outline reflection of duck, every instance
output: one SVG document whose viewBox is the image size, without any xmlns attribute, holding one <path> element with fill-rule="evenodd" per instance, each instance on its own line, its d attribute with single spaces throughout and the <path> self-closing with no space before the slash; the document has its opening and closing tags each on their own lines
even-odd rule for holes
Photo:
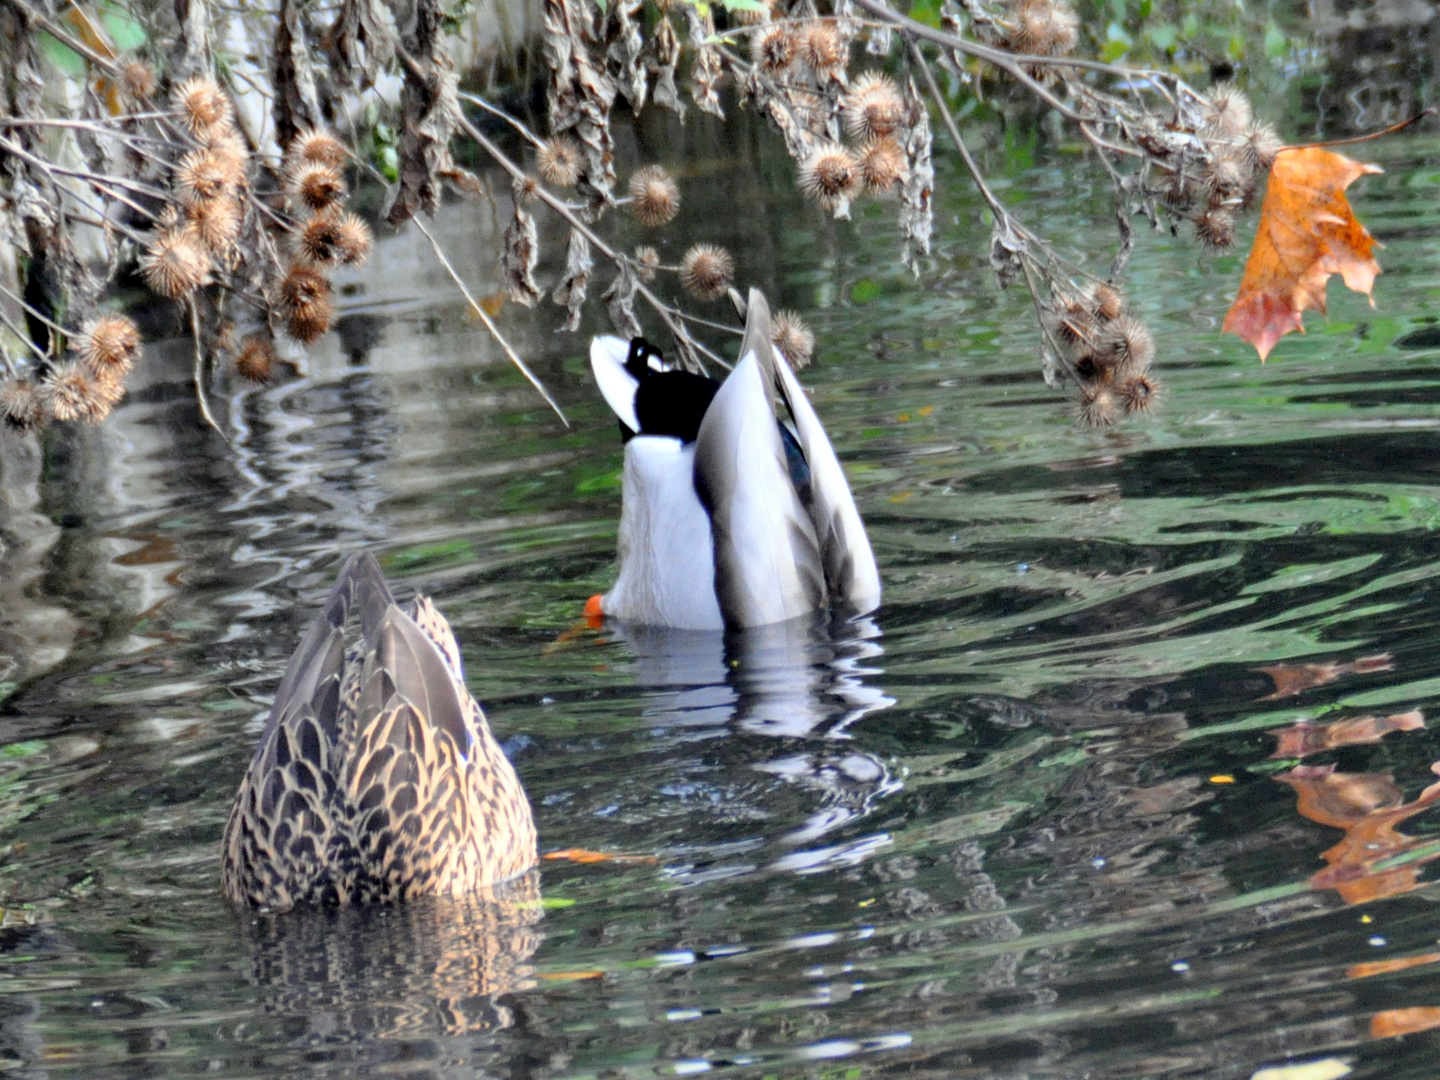
<svg viewBox="0 0 1440 1080">
<path fill-rule="evenodd" d="M 751 289 L 741 360 L 723 383 L 667 366 L 644 339 L 595 338 L 590 360 L 599 386 L 624 427 L 626 443 L 616 585 L 599 601 L 602 613 L 625 623 L 709 630 L 758 626 L 812 614 L 830 604 L 860 614 L 879 604 L 880 584 L 871 547 L 840 464 L 818 418 L 785 359 L 772 345 L 769 309 L 760 292 Z M 772 396 L 777 389 L 788 408 L 791 424 L 776 424 Z"/>
<path fill-rule="evenodd" d="M 902 786 L 886 762 L 852 743 L 850 729 L 865 716 L 894 704 L 894 700 L 863 680 L 878 671 L 868 663 L 881 655 L 878 627 L 869 618 L 829 626 L 809 618 L 724 634 L 629 626 L 617 627 L 617 636 L 633 655 L 635 682 L 648 691 L 642 716 L 654 735 L 669 731 L 688 741 L 707 742 L 728 727 L 742 735 L 766 736 L 764 742 L 724 738 L 699 776 L 716 785 L 711 768 L 734 763 L 777 780 L 792 791 L 804 823 L 774 839 L 790 849 L 806 845 L 869 814 L 878 802 Z M 782 854 L 778 865 L 810 865 L 849 857 L 838 848 Z M 773 787 L 755 811 L 761 819 L 779 813 Z M 729 801 L 725 812 L 732 818 L 744 817 L 743 808 Z M 855 842 L 868 852 L 874 837 Z M 745 786 L 726 787 L 732 797 Z"/>
<path fill-rule="evenodd" d="M 396 604 L 372 555 L 356 554 L 346 561 L 321 615 L 311 624 L 287 667 L 253 761 L 242 784 L 225 831 L 222 889 L 231 900 L 283 909 L 302 902 L 342 903 L 401 899 L 427 894 L 458 895 L 517 875 L 536 863 L 536 831 L 526 795 L 465 684 L 458 649 L 448 623 L 426 597 L 418 596 L 404 611 Z M 358 619 L 359 639 L 346 646 L 345 631 L 353 613 Z"/>
<path fill-rule="evenodd" d="M 541 914 L 537 873 L 533 873 L 460 897 L 424 897 L 403 905 L 301 908 L 282 917 L 245 918 L 243 939 L 250 979 L 257 985 L 264 1013 L 280 1018 L 287 1036 L 328 1043 L 332 1066 L 366 1064 L 364 1044 L 377 1037 L 426 1037 L 469 1034 L 510 1026 L 510 1012 L 495 998 L 531 987 L 535 976 L 528 961 L 543 937 L 536 926 Z M 429 1049 L 445 1060 L 475 1060 L 474 1037 L 455 1045 Z M 417 1042 L 414 1048 L 424 1055 L 426 1043 Z M 350 1054 L 341 1047 L 355 1044 Z"/>
</svg>

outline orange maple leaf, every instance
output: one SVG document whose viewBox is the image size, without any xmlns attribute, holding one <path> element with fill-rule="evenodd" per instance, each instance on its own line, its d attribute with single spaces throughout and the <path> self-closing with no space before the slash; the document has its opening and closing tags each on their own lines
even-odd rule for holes
<svg viewBox="0 0 1440 1080">
<path fill-rule="evenodd" d="M 1371 254 L 1379 245 L 1355 217 L 1343 191 L 1362 174 L 1384 172 L 1377 165 L 1360 163 L 1317 146 L 1280 150 L 1271 169 L 1257 233 L 1246 264 L 1238 296 L 1227 314 L 1221 331 L 1234 333 L 1255 345 L 1262 363 L 1282 336 L 1292 331 L 1303 331 L 1301 313 L 1307 309 L 1326 310 L 1326 284 L 1331 274 L 1340 274 L 1348 288 L 1369 295 L 1380 267 Z"/>
</svg>

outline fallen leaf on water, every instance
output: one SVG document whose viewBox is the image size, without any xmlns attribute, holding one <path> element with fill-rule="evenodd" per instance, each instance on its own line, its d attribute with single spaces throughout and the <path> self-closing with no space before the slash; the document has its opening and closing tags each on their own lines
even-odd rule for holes
<svg viewBox="0 0 1440 1080">
<path fill-rule="evenodd" d="M 1345 838 L 1320 855 L 1328 866 L 1310 877 L 1311 888 L 1335 890 L 1346 903 L 1356 904 L 1401 894 L 1418 888 L 1421 867 L 1440 856 L 1440 851 L 1422 854 L 1398 866 L 1378 870 L 1375 865 L 1432 844 L 1432 838 L 1410 836 L 1397 831 L 1398 825 L 1440 801 L 1440 783 L 1431 784 L 1414 800 L 1406 804 L 1403 793 L 1388 773 L 1336 773 L 1333 766 L 1301 766 L 1274 777 L 1297 790 L 1299 814 L 1310 820 L 1345 831 Z M 1440 773 L 1440 763 L 1434 764 L 1431 771 Z"/>
<path fill-rule="evenodd" d="M 1346 1062 L 1338 1058 L 1329 1058 L 1312 1061 L 1264 1068 L 1253 1074 L 1251 1080 L 1337 1080 L 1353 1071 Z"/>
<path fill-rule="evenodd" d="M 1326 286 L 1329 276 L 1339 273 L 1349 289 L 1369 296 L 1380 267 L 1372 255 L 1377 243 L 1355 217 L 1343 191 L 1362 175 L 1384 171 L 1376 165 L 1359 163 L 1318 146 L 1280 150 L 1272 166 L 1258 226 L 1236 300 L 1226 315 L 1222 330 L 1236 334 L 1255 346 L 1263 362 L 1280 338 L 1292 331 L 1303 331 L 1301 313 L 1308 309 L 1326 311 Z"/>
<path fill-rule="evenodd" d="M 1267 733 L 1277 738 L 1277 749 L 1269 756 L 1273 759 L 1298 758 L 1343 746 L 1375 743 L 1391 732 L 1424 729 L 1425 725 L 1422 713 L 1418 709 L 1385 717 L 1367 716 L 1321 724 L 1302 721 L 1288 727 L 1271 730 Z"/>
<path fill-rule="evenodd" d="M 1370 1023 L 1370 1036 L 1377 1039 L 1411 1034 L 1440 1027 L 1440 1007 L 1413 1007 L 1381 1011 L 1373 1016 Z"/>
<path fill-rule="evenodd" d="M 545 854 L 541 857 L 546 860 L 565 860 L 583 864 L 606 862 L 627 863 L 655 863 L 659 860 L 654 856 L 633 854 L 600 852 L 586 849 L 566 849 Z"/>
<path fill-rule="evenodd" d="M 1393 670 L 1393 657 L 1389 654 L 1379 654 L 1358 658 L 1350 662 L 1284 663 L 1260 667 L 1255 669 L 1269 676 L 1275 684 L 1275 691 L 1262 700 L 1271 700 L 1296 695 L 1308 689 L 1327 684 L 1349 674 L 1363 674 Z"/>
<path fill-rule="evenodd" d="M 1392 973 L 1430 964 L 1440 961 L 1440 952 L 1432 952 L 1413 956 L 1381 961 L 1368 962 L 1352 965 L 1346 969 L 1347 977 L 1357 979 Z"/>
</svg>

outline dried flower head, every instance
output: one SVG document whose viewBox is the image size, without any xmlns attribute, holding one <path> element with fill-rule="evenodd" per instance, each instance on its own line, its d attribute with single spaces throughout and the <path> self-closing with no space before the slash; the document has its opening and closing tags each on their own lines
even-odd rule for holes
<svg viewBox="0 0 1440 1080">
<path fill-rule="evenodd" d="M 1139 319 L 1126 315 L 1115 320 L 1106 327 L 1096 348 L 1096 360 L 1108 376 L 1120 377 L 1142 373 L 1150 367 L 1155 355 L 1155 345 L 1153 336 L 1147 326 Z"/>
<path fill-rule="evenodd" d="M 35 383 L 25 379 L 11 379 L 0 385 L 0 418 L 8 428 L 18 431 L 27 431 L 43 425 L 49 418 Z"/>
<path fill-rule="evenodd" d="M 1116 395 L 1125 412 L 1131 414 L 1148 410 L 1158 401 L 1160 390 L 1160 383 L 1150 373 L 1139 373 L 1122 381 L 1116 388 Z"/>
<path fill-rule="evenodd" d="M 1181 211 L 1189 208 L 1195 200 L 1196 180 L 1182 164 L 1173 169 L 1160 185 L 1160 192 L 1167 205 Z"/>
<path fill-rule="evenodd" d="M 845 44 L 835 24 L 829 20 L 814 19 L 799 31 L 798 48 L 799 58 L 817 75 L 829 75 L 843 68 L 847 59 Z"/>
<path fill-rule="evenodd" d="M 1235 220 L 1232 212 L 1225 208 L 1205 210 L 1194 218 L 1197 238 L 1208 247 L 1218 249 L 1231 247 L 1235 241 Z"/>
<path fill-rule="evenodd" d="M 1253 121 L 1253 111 L 1249 99 L 1233 82 L 1225 81 L 1216 84 L 1209 89 L 1205 109 L 1205 120 L 1204 133 L 1213 138 L 1228 140 L 1238 139 L 1244 135 Z"/>
<path fill-rule="evenodd" d="M 835 209 L 853 197 L 860 183 L 860 172 L 857 162 L 848 149 L 838 144 L 827 144 L 819 147 L 801 166 L 799 180 L 802 191 L 826 209 Z"/>
<path fill-rule="evenodd" d="M 815 345 L 815 338 L 813 333 L 797 313 L 787 310 L 779 310 L 774 313 L 772 320 L 772 339 L 775 345 L 788 361 L 797 369 L 802 368 L 810 362 Z"/>
<path fill-rule="evenodd" d="M 229 99 L 214 80 L 207 76 L 194 76 L 179 85 L 173 92 L 173 103 L 181 121 L 192 133 L 198 135 L 212 129 L 229 127 L 232 113 Z"/>
<path fill-rule="evenodd" d="M 181 157 L 176 167 L 173 181 L 175 190 L 185 204 L 218 198 L 232 191 L 238 184 L 242 175 L 242 165 L 232 158 L 213 153 L 207 149 L 188 153 Z"/>
<path fill-rule="evenodd" d="M 97 385 L 100 381 L 79 363 L 71 361 L 53 366 L 39 384 L 39 396 L 45 411 L 56 419 L 62 421 L 85 420 L 99 423 L 108 413 L 111 406 L 107 403 L 108 393 Z"/>
<path fill-rule="evenodd" d="M 681 262 L 680 279 L 685 289 L 699 299 L 714 299 L 725 294 L 732 281 L 734 270 L 734 261 L 730 253 L 722 247 L 705 243 L 700 243 L 691 247 L 684 255 Z"/>
<path fill-rule="evenodd" d="M 250 159 L 249 147 L 242 136 L 232 128 L 212 129 L 200 140 L 203 148 L 222 168 L 226 169 L 232 190 L 243 182 L 245 171 Z"/>
<path fill-rule="evenodd" d="M 665 169 L 657 165 L 649 165 L 635 172 L 631 178 L 628 187 L 630 199 L 629 208 L 631 213 L 643 226 L 656 227 L 669 223 L 677 216 L 680 206 L 680 195 L 678 185 Z"/>
<path fill-rule="evenodd" d="M 1012 0 L 1006 13 L 1006 20 L 1011 26 L 1003 41 L 1004 46 L 1016 53 L 1043 56 L 1065 56 L 1074 49 L 1078 35 L 1078 17 L 1066 0 Z"/>
<path fill-rule="evenodd" d="M 1099 330 L 1094 310 L 1093 297 L 1086 295 L 1065 297 L 1055 310 L 1055 330 L 1056 336 L 1070 358 L 1078 363 L 1096 342 Z"/>
<path fill-rule="evenodd" d="M 342 171 L 349 160 L 349 155 L 342 143 L 329 132 L 319 128 L 308 128 L 298 132 L 285 150 L 285 164 L 293 172 L 307 164 L 324 165 Z"/>
<path fill-rule="evenodd" d="M 537 163 L 540 174 L 546 182 L 561 187 L 571 187 L 578 181 L 581 170 L 582 158 L 580 145 L 572 136 L 562 134 L 551 138 L 542 145 L 537 154 Z"/>
<path fill-rule="evenodd" d="M 77 344 L 80 359 L 93 374 L 107 373 L 124 374 L 133 368 L 140 355 L 141 337 L 136 324 L 127 317 L 116 314 L 105 314 L 85 328 Z"/>
<path fill-rule="evenodd" d="M 906 110 L 904 101 L 894 82 L 886 75 L 876 72 L 866 72 L 857 79 L 843 99 L 843 118 L 846 131 L 855 139 L 865 139 L 891 135 L 906 123 Z"/>
<path fill-rule="evenodd" d="M 754 62 L 764 74 L 775 76 L 782 74 L 790 68 L 796 59 L 797 38 L 788 25 L 779 25 L 751 36 L 751 55 Z"/>
<path fill-rule="evenodd" d="M 235 243 L 239 235 L 242 219 L 240 205 L 234 197 L 226 196 L 191 204 L 186 209 L 186 228 L 197 237 L 215 261 L 227 262 L 233 253 Z"/>
<path fill-rule="evenodd" d="M 648 282 L 654 280 L 660 261 L 660 257 L 658 252 L 654 247 L 642 245 L 635 248 L 634 257 L 638 274 L 642 281 Z"/>
<path fill-rule="evenodd" d="M 297 340 L 307 344 L 316 340 L 328 330 L 333 320 L 333 307 L 330 282 L 324 275 L 312 267 L 302 264 L 294 264 L 280 285 L 280 307 L 285 317 L 288 333 Z"/>
<path fill-rule="evenodd" d="M 906 177 L 906 159 L 904 151 L 896 140 L 888 136 L 877 136 L 866 142 L 860 149 L 857 161 L 860 177 L 866 190 L 873 194 L 881 194 L 894 190 Z"/>
<path fill-rule="evenodd" d="M 1203 179 L 1208 202 L 1210 208 L 1218 208 L 1225 205 L 1240 205 L 1248 201 L 1249 194 L 1253 192 L 1253 171 L 1242 152 L 1237 150 L 1221 149 L 1205 169 Z"/>
<path fill-rule="evenodd" d="M 253 334 L 244 338 L 234 358 L 234 367 L 237 374 L 251 382 L 260 383 L 268 383 L 273 378 L 275 365 L 278 359 L 274 345 L 268 336 Z"/>
<path fill-rule="evenodd" d="M 121 70 L 119 83 L 123 94 L 133 103 L 139 103 L 148 100 L 156 89 L 156 78 L 154 70 L 146 64 L 137 61 L 128 64 Z"/>
<path fill-rule="evenodd" d="M 1088 427 L 1097 428 L 1109 427 L 1115 423 L 1120 413 L 1119 404 L 1115 393 L 1110 386 L 1101 384 L 1083 386 L 1078 400 L 1076 413 L 1078 421 Z"/>
<path fill-rule="evenodd" d="M 197 236 L 186 229 L 172 229 L 160 233 L 140 259 L 141 272 L 148 286 L 157 293 L 171 299 L 180 299 L 210 281 L 211 259 Z"/>
<path fill-rule="evenodd" d="M 1244 144 L 1242 148 L 1252 168 L 1267 171 L 1273 166 L 1276 156 L 1284 145 L 1272 126 L 1262 122 L 1254 122 L 1246 132 Z"/>
<path fill-rule="evenodd" d="M 355 215 L 332 208 L 315 213 L 305 223 L 295 240 L 297 253 L 312 262 L 323 264 L 359 264 L 367 257 L 373 241 L 368 226 Z"/>
<path fill-rule="evenodd" d="M 307 162 L 287 174 L 287 192 L 293 200 L 312 210 L 321 210 L 346 196 L 348 188 L 342 174 L 332 166 Z"/>
<path fill-rule="evenodd" d="M 1097 318 L 1104 322 L 1109 322 L 1119 319 L 1125 312 L 1125 303 L 1123 293 L 1114 286 L 1104 282 L 1095 282 L 1087 291 L 1091 308 Z"/>
</svg>

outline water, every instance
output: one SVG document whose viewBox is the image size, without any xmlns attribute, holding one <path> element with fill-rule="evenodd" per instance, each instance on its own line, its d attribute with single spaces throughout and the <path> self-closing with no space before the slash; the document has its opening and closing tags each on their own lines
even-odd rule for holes
<svg viewBox="0 0 1440 1080">
<path fill-rule="evenodd" d="M 1074 427 L 1063 398 L 1041 384 L 1025 296 L 994 290 L 976 199 L 942 174 L 941 245 L 918 286 L 899 269 L 891 206 L 866 207 L 852 231 L 801 207 L 744 129 L 732 145 L 695 126 L 675 145 L 689 208 L 664 257 L 701 238 L 731 243 L 746 281 L 813 321 L 822 358 L 804 377 L 850 471 L 886 580 L 886 604 L 871 621 L 797 636 L 620 635 L 583 626 L 583 600 L 612 581 L 620 449 L 613 422 L 587 378 L 582 338 L 551 334 L 554 306 L 501 318 L 573 420 L 561 427 L 472 321 L 415 234 L 390 239 L 345 288 L 345 318 L 299 377 L 264 390 L 218 388 L 233 450 L 196 426 L 184 341 L 152 345 L 138 390 L 107 426 L 4 447 L 2 677 L 12 692 L 0 713 L 0 1056 L 20 1076 L 776 1077 L 1248 1077 L 1264 1066 L 1335 1059 L 1364 1077 L 1431 1077 L 1440 1002 L 1433 878 L 1436 741 L 1415 717 L 1275 736 L 1290 724 L 1433 712 L 1440 686 L 1437 414 L 1433 139 L 1395 139 L 1364 149 L 1388 169 L 1352 189 L 1360 215 L 1386 244 L 1375 309 L 1332 285 L 1331 310 L 1260 366 L 1247 346 L 1217 333 L 1243 257 L 1203 257 L 1186 241 L 1143 235 L 1131 277 L 1137 306 L 1158 332 L 1166 397 L 1155 417 L 1101 434 Z M 217 896 L 220 830 L 284 662 L 348 549 L 375 549 L 400 591 L 429 591 L 457 626 L 474 688 L 532 795 L 544 850 L 593 849 L 634 857 L 597 863 L 552 860 L 504 901 L 259 918 L 229 910 Z M 1106 191 L 1062 153 L 1000 180 L 1003 197 L 1100 267 Z M 447 206 L 438 233 L 479 294 L 493 291 L 493 224 L 482 206 Z"/>
</svg>

